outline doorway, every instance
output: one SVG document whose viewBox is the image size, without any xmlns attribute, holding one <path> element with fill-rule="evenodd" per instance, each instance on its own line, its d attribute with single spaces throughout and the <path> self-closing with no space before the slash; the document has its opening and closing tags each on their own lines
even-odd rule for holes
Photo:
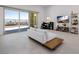
<svg viewBox="0 0 79 59">
<path fill-rule="evenodd" d="M 37 28 L 38 27 L 37 22 L 38 24 L 38 13 L 34 12 L 30 12 L 30 27 L 34 27 Z"/>
</svg>

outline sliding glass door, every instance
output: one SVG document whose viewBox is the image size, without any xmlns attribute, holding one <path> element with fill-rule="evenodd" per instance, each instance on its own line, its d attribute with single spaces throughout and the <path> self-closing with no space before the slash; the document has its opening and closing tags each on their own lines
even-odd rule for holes
<svg viewBox="0 0 79 59">
<path fill-rule="evenodd" d="M 13 30 L 18 31 L 17 29 L 19 29 L 19 25 L 18 27 L 19 22 L 19 18 L 18 14 L 19 16 L 19 11 L 17 10 L 13 10 L 15 9 L 11 10 L 13 9 L 5 9 L 5 23 L 4 21 L 5 24 L 4 29 L 5 31 L 9 31 Z"/>
<path fill-rule="evenodd" d="M 27 30 L 26 28 L 30 27 L 29 26 L 29 13 L 24 11 L 20 11 L 20 31 Z"/>
<path fill-rule="evenodd" d="M 29 27 L 28 23 L 29 25 L 29 12 L 19 10 L 6 8 L 4 11 L 5 15 L 4 20 L 5 18 L 4 23 L 4 29 L 5 33 L 11 33 L 20 31 L 24 31 L 27 30 L 28 26 Z"/>
</svg>

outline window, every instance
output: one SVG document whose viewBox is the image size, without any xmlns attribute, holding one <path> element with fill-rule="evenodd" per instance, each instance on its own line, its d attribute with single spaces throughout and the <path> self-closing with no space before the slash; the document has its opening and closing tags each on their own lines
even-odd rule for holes
<svg viewBox="0 0 79 59">
<path fill-rule="evenodd" d="M 19 16 L 19 11 L 18 10 L 10 9 L 5 9 L 5 30 L 11 30 L 18 29 L 19 28 L 18 23 L 19 25 L 19 18 L 18 14 Z"/>
<path fill-rule="evenodd" d="M 12 32 L 10 31 L 15 32 L 29 27 L 28 24 L 29 20 L 28 22 L 29 18 L 29 12 L 24 11 L 20 10 L 12 9 L 6 8 L 5 11 L 5 19 L 4 17 L 5 21 L 4 25 L 5 24 L 4 29 L 5 31 L 9 31 Z"/>
<path fill-rule="evenodd" d="M 28 12 L 20 11 L 20 28 L 27 28 L 28 26 L 29 20 L 28 22 L 29 18 L 29 13 Z"/>
</svg>

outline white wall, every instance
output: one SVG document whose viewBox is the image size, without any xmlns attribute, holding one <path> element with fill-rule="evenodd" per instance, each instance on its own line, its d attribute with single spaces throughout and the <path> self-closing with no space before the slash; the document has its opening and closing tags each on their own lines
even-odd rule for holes
<svg viewBox="0 0 79 59">
<path fill-rule="evenodd" d="M 38 26 L 40 29 L 41 24 L 45 19 L 45 15 L 44 17 L 45 13 L 44 8 L 40 5 L 7 5 L 8 7 L 12 7 L 21 9 L 33 11 L 39 12 L 38 15 Z"/>
<path fill-rule="evenodd" d="M 56 17 L 59 16 L 64 16 L 65 15 L 70 16 L 71 11 L 73 11 L 79 13 L 79 5 L 57 5 L 53 6 L 49 6 L 46 11 L 47 13 L 46 17 L 47 16 L 51 16 L 49 17 L 53 18 L 51 19 L 55 21 L 55 29 L 56 27 L 57 21 Z"/>
<path fill-rule="evenodd" d="M 4 8 L 0 7 L 0 35 L 3 35 L 3 9 Z"/>
</svg>

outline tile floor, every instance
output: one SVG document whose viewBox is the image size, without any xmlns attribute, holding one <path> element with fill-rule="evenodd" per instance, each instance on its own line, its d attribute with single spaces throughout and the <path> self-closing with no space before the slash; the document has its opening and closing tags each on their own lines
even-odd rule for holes
<svg viewBox="0 0 79 59">
<path fill-rule="evenodd" d="M 55 50 L 49 51 L 51 50 L 49 50 L 37 43 L 31 40 L 27 37 L 27 31 L 24 32 L 14 33 L 1 36 L 0 37 L 0 54 L 76 54 L 74 53 L 78 54 L 79 52 L 79 35 L 75 34 L 68 33 L 64 32 L 52 31 L 50 32 L 58 34 L 59 36 L 60 37 L 64 39 L 64 43 Z"/>
</svg>

